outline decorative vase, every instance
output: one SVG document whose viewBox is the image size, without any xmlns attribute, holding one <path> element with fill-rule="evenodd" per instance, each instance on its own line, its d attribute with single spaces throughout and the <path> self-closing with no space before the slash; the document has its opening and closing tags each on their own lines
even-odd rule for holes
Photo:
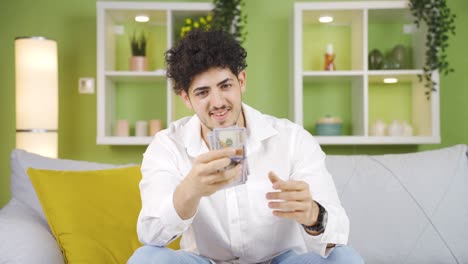
<svg viewBox="0 0 468 264">
<path fill-rule="evenodd" d="M 328 44 L 327 47 L 327 52 L 325 53 L 325 57 L 324 70 L 327 71 L 335 71 L 336 69 L 334 62 L 335 56 L 335 55 L 333 52 L 333 46 L 332 44 Z"/>
<path fill-rule="evenodd" d="M 162 121 L 158 119 L 152 119 L 154 120 L 150 120 L 149 124 L 150 136 L 154 136 L 155 134 L 161 130 L 162 130 Z"/>
<path fill-rule="evenodd" d="M 370 70 L 377 70 L 382 69 L 383 65 L 383 62 L 384 58 L 382 53 L 377 49 L 373 49 L 369 54 L 368 59 L 368 66 Z"/>
<path fill-rule="evenodd" d="M 342 135 L 342 120 L 338 117 L 325 116 L 317 120 L 315 125 L 316 135 L 325 136 L 333 136 Z"/>
<path fill-rule="evenodd" d="M 129 58 L 129 67 L 130 71 L 147 71 L 147 58 L 144 56 L 133 56 Z"/>
<path fill-rule="evenodd" d="M 128 137 L 129 135 L 129 124 L 128 120 L 124 119 L 120 119 L 122 120 L 117 120 L 116 123 L 115 132 L 115 136 L 122 137 Z"/>
<path fill-rule="evenodd" d="M 402 45 L 396 45 L 393 49 L 391 53 L 391 57 L 394 62 L 398 64 L 400 69 L 407 69 L 408 67 L 408 60 L 407 49 Z"/>
<path fill-rule="evenodd" d="M 385 136 L 385 133 L 387 125 L 380 119 L 377 119 L 373 125 L 371 126 L 370 133 L 371 136 Z"/>
<path fill-rule="evenodd" d="M 388 128 L 388 135 L 391 136 L 403 136 L 403 126 L 398 120 L 394 120 Z"/>
<path fill-rule="evenodd" d="M 403 136 L 413 136 L 413 129 L 411 125 L 406 121 L 403 121 L 402 125 L 403 127 Z"/>
<path fill-rule="evenodd" d="M 141 121 L 137 121 L 135 125 L 135 136 L 140 137 L 144 137 L 148 136 L 148 122 L 143 120 L 139 120 Z"/>
</svg>

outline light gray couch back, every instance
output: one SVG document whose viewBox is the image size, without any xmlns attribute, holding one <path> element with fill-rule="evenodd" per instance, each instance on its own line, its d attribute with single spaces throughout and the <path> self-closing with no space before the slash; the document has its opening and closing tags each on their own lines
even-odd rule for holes
<svg viewBox="0 0 468 264">
<path fill-rule="evenodd" d="M 467 145 L 458 145 L 453 147 L 438 150 L 407 154 L 372 156 L 327 156 L 327 166 L 334 179 L 341 201 L 349 216 L 351 224 L 349 244 L 357 250 L 368 263 L 468 263 L 468 160 L 466 155 Z"/>
</svg>

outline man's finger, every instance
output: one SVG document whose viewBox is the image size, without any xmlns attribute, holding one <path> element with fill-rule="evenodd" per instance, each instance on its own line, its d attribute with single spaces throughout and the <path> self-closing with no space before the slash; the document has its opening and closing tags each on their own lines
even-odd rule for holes
<svg viewBox="0 0 468 264">
<path fill-rule="evenodd" d="M 224 185 L 228 184 L 237 180 L 241 174 L 241 170 L 242 166 L 240 163 L 233 168 L 229 170 L 222 172 L 219 174 L 217 174 L 209 176 L 211 180 L 210 185 L 216 185 L 220 184 Z"/>
<path fill-rule="evenodd" d="M 208 184 L 217 184 L 221 182 L 233 180 L 239 177 L 242 166 L 243 165 L 239 164 L 235 166 L 237 167 L 232 168 L 232 169 L 209 175 L 204 177 L 203 181 L 207 183 Z"/>
<path fill-rule="evenodd" d="M 289 219 L 294 220 L 300 219 L 303 213 L 302 212 L 286 211 L 285 211 L 276 210 L 272 211 L 272 214 L 276 216 Z"/>
<path fill-rule="evenodd" d="M 222 157 L 224 158 L 217 159 L 201 165 L 202 167 L 202 171 L 201 169 L 202 174 L 207 174 L 207 175 L 211 174 L 218 173 L 225 170 L 230 164 L 231 163 L 231 159 L 227 157 Z"/>
<path fill-rule="evenodd" d="M 307 209 L 307 205 L 301 202 L 291 201 L 287 201 L 289 202 L 269 202 L 268 205 L 271 209 L 278 209 L 284 211 L 304 211 Z"/>
<path fill-rule="evenodd" d="M 302 181 L 282 181 L 280 182 L 275 182 L 273 185 L 273 189 L 284 191 L 300 191 L 308 189 L 308 184 Z"/>
<path fill-rule="evenodd" d="M 278 192 L 269 192 L 266 194 L 266 198 L 270 200 L 276 200 L 295 201 L 302 201 L 310 199 L 310 195 L 308 195 L 308 192 L 304 191 L 280 191 Z"/>
<path fill-rule="evenodd" d="M 201 155 L 197 157 L 196 161 L 200 163 L 207 163 L 211 161 L 223 158 L 230 157 L 234 155 L 235 155 L 236 151 L 234 148 L 224 148 L 222 149 L 221 149 L 210 151 Z"/>
<path fill-rule="evenodd" d="M 284 181 L 273 172 L 271 170 L 268 175 L 268 176 L 270 180 L 273 184 L 277 182 L 282 182 Z"/>
</svg>

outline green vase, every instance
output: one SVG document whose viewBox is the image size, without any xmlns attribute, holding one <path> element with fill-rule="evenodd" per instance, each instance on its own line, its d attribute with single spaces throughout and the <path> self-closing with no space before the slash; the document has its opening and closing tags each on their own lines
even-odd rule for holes
<svg viewBox="0 0 468 264">
<path fill-rule="evenodd" d="M 402 45 L 396 45 L 393 49 L 391 53 L 391 60 L 395 62 L 395 64 L 397 64 L 399 65 L 399 69 L 407 69 L 408 67 L 408 54 L 406 47 Z"/>
<path fill-rule="evenodd" d="M 384 58 L 382 53 L 377 49 L 374 49 L 369 53 L 368 58 L 368 66 L 370 70 L 377 70 L 382 69 L 383 65 Z"/>
</svg>

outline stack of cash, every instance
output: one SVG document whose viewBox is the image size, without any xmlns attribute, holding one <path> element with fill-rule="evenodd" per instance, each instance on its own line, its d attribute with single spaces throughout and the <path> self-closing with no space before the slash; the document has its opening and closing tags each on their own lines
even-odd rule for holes
<svg viewBox="0 0 468 264">
<path fill-rule="evenodd" d="M 242 171 L 240 176 L 238 180 L 225 186 L 224 188 L 229 188 L 240 184 L 244 184 L 247 180 L 248 170 L 245 153 L 246 137 L 246 130 L 242 127 L 235 127 L 220 128 L 216 128 L 212 131 L 208 133 L 208 139 L 211 150 L 215 150 L 223 148 L 230 147 L 236 149 L 235 155 L 230 157 L 231 159 L 231 164 L 224 169 L 229 169 L 235 166 L 239 163 L 243 164 L 242 165 Z"/>
</svg>

